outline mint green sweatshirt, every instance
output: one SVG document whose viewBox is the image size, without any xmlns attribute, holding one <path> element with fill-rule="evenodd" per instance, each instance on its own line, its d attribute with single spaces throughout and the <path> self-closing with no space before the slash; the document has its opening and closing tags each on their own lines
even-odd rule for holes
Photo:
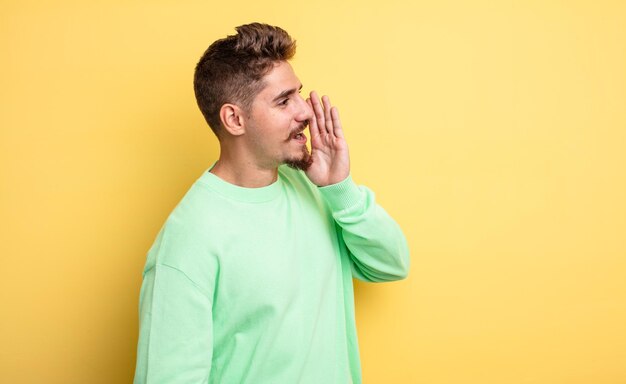
<svg viewBox="0 0 626 384">
<path fill-rule="evenodd" d="M 339 183 L 325 187 L 316 187 L 302 172 L 281 166 L 277 182 L 263 188 L 243 188 L 228 183 L 209 172 L 202 174 L 170 215 L 148 253 L 140 296 L 140 327 L 134 383 L 306 384 L 362 383 L 355 321 L 352 277 L 373 283 L 405 279 L 409 268 L 409 256 L 406 241 L 398 225 L 374 200 L 374 194 L 367 188 L 357 186 L 350 177 Z"/>
</svg>

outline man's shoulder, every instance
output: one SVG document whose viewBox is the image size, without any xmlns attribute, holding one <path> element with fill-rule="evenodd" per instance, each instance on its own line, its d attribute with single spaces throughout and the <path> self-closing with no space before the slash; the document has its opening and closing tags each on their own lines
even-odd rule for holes
<svg viewBox="0 0 626 384">
<path fill-rule="evenodd" d="M 196 181 L 189 189 L 167 217 L 149 251 L 145 271 L 149 270 L 156 264 L 164 264 L 180 270 L 191 276 L 195 265 L 207 262 L 207 257 L 210 253 L 208 248 L 210 236 L 219 228 L 219 223 L 215 215 L 210 213 L 214 210 L 213 206 L 219 205 L 212 196 L 211 191 L 200 184 Z"/>
<path fill-rule="evenodd" d="M 196 180 L 187 191 L 171 212 L 165 223 L 166 226 L 177 228 L 188 231 L 201 228 L 211 224 L 215 211 L 221 208 L 222 203 L 220 197 L 209 188 L 198 180 Z"/>
</svg>

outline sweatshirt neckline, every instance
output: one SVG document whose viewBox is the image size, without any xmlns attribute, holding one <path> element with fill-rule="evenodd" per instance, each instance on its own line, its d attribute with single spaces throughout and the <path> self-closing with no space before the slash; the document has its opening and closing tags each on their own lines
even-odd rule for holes
<svg viewBox="0 0 626 384">
<path fill-rule="evenodd" d="M 253 203 L 257 203 L 270 201 L 278 197 L 282 189 L 282 184 L 280 172 L 278 173 L 277 180 L 268 186 L 253 188 L 243 187 L 232 184 L 220 178 L 216 175 L 210 172 L 215 164 L 206 170 L 198 180 L 200 182 L 206 185 L 221 195 L 229 199 L 245 202 Z"/>
</svg>

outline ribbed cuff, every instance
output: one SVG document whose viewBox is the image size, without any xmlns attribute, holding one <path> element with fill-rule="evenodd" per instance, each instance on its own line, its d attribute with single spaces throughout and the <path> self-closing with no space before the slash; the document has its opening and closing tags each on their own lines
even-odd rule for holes
<svg viewBox="0 0 626 384">
<path fill-rule="evenodd" d="M 336 212 L 349 208 L 359 203 L 363 197 L 361 191 L 349 175 L 346 179 L 338 183 L 318 188 L 324 199 L 328 202 L 331 211 Z"/>
</svg>

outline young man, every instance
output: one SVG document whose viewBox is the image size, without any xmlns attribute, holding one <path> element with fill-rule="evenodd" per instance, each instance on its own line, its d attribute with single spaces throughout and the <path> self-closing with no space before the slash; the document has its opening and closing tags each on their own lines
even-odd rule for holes
<svg viewBox="0 0 626 384">
<path fill-rule="evenodd" d="M 408 274 L 409 258 L 405 238 L 396 223 L 375 203 L 373 192 L 352 182 L 349 172 L 349 154 L 337 110 L 324 95 L 321 102 L 314 91 L 305 101 L 299 93 L 302 86 L 288 62 L 295 53 L 295 41 L 281 28 L 256 23 L 237 27 L 238 34 L 213 42 L 196 66 L 194 85 L 199 107 L 220 142 L 221 153 L 216 163 L 200 176 L 169 217 L 148 254 L 140 297 L 140 328 L 135 383 L 316 383 L 361 383 L 361 374 L 354 313 L 352 277 L 375 283 L 403 279 Z M 303 132 L 308 126 L 311 138 L 310 153 Z"/>
</svg>

